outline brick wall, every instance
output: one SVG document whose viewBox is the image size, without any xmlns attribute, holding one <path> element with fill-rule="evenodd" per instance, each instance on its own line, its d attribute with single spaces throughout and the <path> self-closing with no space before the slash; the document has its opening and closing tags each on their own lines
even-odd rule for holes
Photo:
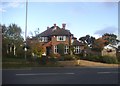
<svg viewBox="0 0 120 86">
<path fill-rule="evenodd" d="M 52 51 L 54 51 L 54 46 L 55 46 L 62 43 L 66 45 L 69 45 L 69 37 L 66 37 L 66 41 L 57 41 L 57 36 L 53 36 L 51 39 L 52 43 Z M 73 38 L 70 38 L 70 42 L 71 44 L 71 39 Z"/>
<path fill-rule="evenodd" d="M 54 45 L 54 46 L 59 44 L 62 43 L 68 45 L 69 45 L 69 37 L 66 37 L 66 41 L 57 41 L 57 36 L 53 36 L 51 40 L 52 41 L 52 45 Z M 71 43 L 71 39 L 70 37 L 70 41 Z"/>
</svg>

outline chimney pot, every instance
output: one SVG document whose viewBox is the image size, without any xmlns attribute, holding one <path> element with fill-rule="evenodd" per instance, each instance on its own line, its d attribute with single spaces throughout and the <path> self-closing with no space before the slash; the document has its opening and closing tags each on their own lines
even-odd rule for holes
<svg viewBox="0 0 120 86">
<path fill-rule="evenodd" d="M 49 26 L 46 28 L 49 29 Z"/>
<path fill-rule="evenodd" d="M 56 27 L 56 24 L 54 24 L 54 27 Z"/>
<path fill-rule="evenodd" d="M 66 25 L 64 22 L 62 25 L 63 30 L 64 28 L 65 30 Z"/>
</svg>

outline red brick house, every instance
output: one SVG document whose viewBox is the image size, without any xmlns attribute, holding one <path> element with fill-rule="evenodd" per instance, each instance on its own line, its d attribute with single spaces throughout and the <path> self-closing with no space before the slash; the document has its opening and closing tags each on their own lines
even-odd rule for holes
<svg viewBox="0 0 120 86">
<path fill-rule="evenodd" d="M 55 24 L 53 26 L 49 28 L 48 26 L 47 29 L 43 32 L 37 35 L 36 38 L 33 39 L 36 40 L 34 39 L 38 40 L 39 43 L 43 45 L 41 46 L 43 46 L 45 50 L 44 54 L 47 55 L 49 55 L 51 53 L 58 54 L 58 44 L 64 44 L 64 54 L 69 54 L 69 46 L 73 45 L 74 47 L 74 54 L 79 54 L 82 52 L 80 51 L 84 49 L 84 45 L 77 40 L 70 31 L 66 29 L 66 24 L 62 24 L 62 28 L 61 28 Z"/>
</svg>

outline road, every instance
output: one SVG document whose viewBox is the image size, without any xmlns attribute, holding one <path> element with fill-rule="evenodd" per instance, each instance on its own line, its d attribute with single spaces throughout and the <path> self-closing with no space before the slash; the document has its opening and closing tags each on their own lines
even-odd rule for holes
<svg viewBox="0 0 120 86">
<path fill-rule="evenodd" d="M 34 68 L 18 69 L 3 69 L 2 74 L 2 83 L 5 84 L 118 84 L 118 77 L 119 71 L 118 73 L 118 68 L 97 68 L 93 67 L 95 68 L 81 67 L 70 67 L 66 68 L 62 67 L 58 68 L 57 67 L 53 68 L 48 67 L 50 68 Z"/>
</svg>

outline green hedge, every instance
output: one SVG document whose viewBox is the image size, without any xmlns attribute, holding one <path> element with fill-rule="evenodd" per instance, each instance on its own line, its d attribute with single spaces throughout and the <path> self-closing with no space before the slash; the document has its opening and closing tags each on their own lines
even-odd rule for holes
<svg viewBox="0 0 120 86">
<path fill-rule="evenodd" d="M 111 63 L 116 64 L 118 63 L 118 59 L 115 57 L 103 56 L 102 57 L 102 62 L 104 63 L 106 63 L 113 64 Z"/>
<path fill-rule="evenodd" d="M 61 56 L 58 60 L 62 61 L 66 61 L 69 60 L 67 61 L 73 60 L 73 56 L 71 55 L 65 55 Z"/>
<path fill-rule="evenodd" d="M 88 56 L 81 58 L 80 59 L 92 61 L 97 62 L 107 63 L 112 64 L 117 64 L 118 63 L 118 59 L 116 57 L 104 56 L 92 55 L 88 55 Z"/>
</svg>

